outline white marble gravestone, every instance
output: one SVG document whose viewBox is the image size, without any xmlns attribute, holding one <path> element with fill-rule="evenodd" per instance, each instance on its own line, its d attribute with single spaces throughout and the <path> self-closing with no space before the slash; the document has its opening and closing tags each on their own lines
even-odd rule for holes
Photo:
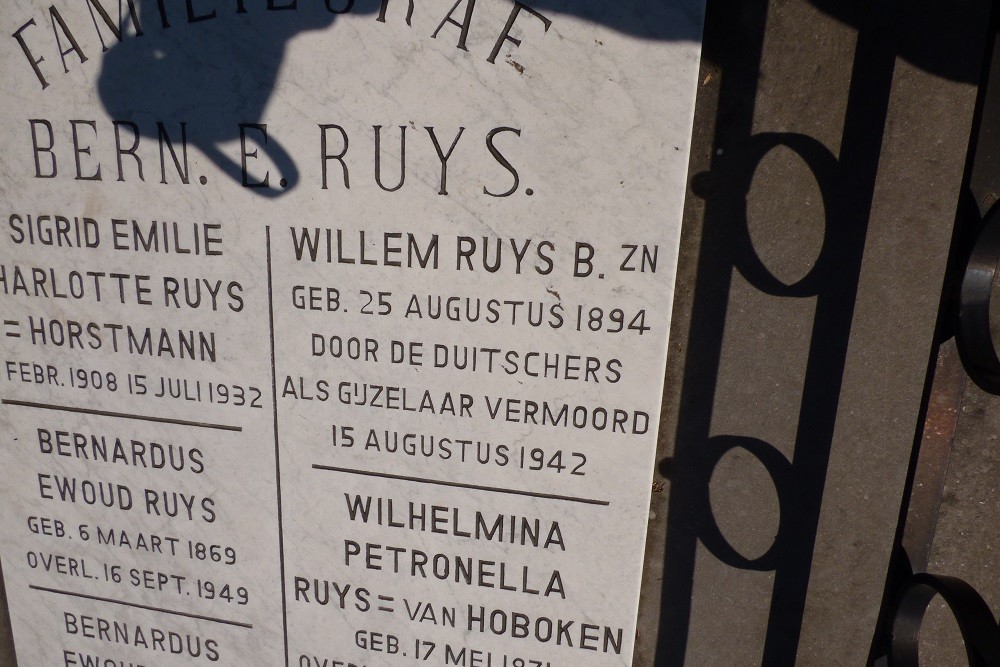
<svg viewBox="0 0 1000 667">
<path fill-rule="evenodd" d="M 0 549 L 18 656 L 22 665 L 492 665 L 630 665 L 694 100 L 703 4 L 697 0 L 606 2 L 476 0 L 159 0 L 11 0 L 2 11 L 0 126 L 0 292 L 3 330 Z"/>
</svg>

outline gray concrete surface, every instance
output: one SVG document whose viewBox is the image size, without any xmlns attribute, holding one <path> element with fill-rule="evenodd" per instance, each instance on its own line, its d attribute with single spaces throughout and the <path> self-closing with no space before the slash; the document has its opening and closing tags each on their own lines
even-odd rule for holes
<svg viewBox="0 0 1000 667">
<path fill-rule="evenodd" d="M 996 528 L 1000 518 L 1000 398 L 987 393 L 971 383 L 967 384 L 945 481 L 945 486 L 928 567 L 929 572 L 960 577 L 975 587 L 995 612 L 1000 610 L 1000 546 Z M 938 603 L 926 619 L 921 633 L 927 637 L 921 643 L 922 658 L 929 665 L 966 665 L 966 660 L 957 625 L 947 608 Z"/>
<path fill-rule="evenodd" d="M 862 665 L 867 662 L 880 612 L 920 408 L 968 146 L 987 25 L 988 2 L 963 2 L 960 20 L 945 22 L 931 4 L 868 3 L 854 16 L 831 12 L 824 2 L 773 0 L 766 3 L 710 4 L 691 167 L 694 185 L 688 205 L 667 380 L 661 450 L 665 463 L 655 486 L 637 665 Z M 798 151 L 779 145 L 758 162 L 746 197 L 747 233 L 758 259 L 777 280 L 791 286 L 808 274 L 820 253 L 835 248 L 829 280 L 816 291 L 761 287 L 760 275 L 751 278 L 732 224 L 744 212 L 741 189 L 732 185 L 761 133 L 804 134 Z M 792 462 L 790 479 L 818 481 L 814 490 L 778 491 L 765 466 L 745 449 L 731 448 L 707 474 L 697 467 L 716 461 L 704 453 L 725 437 L 758 438 Z M 950 651 L 955 631 L 944 620 L 927 619 L 932 642 Z M 763 558 L 788 518 L 816 529 L 791 530 L 776 558 Z M 706 513 L 737 555 L 706 546 Z M 851 245 L 835 236 L 846 228 L 845 237 L 860 242 L 864 252 L 852 273 Z M 948 535 L 950 518 L 942 512 L 940 539 L 960 550 L 958 536 Z M 927 665 L 951 665 L 951 657 L 938 652 Z M 828 174 L 823 159 L 805 159 L 825 152 L 836 162 Z M 847 317 L 845 338 L 832 337 Z M 985 565 L 978 582 L 992 587 Z M 981 481 L 990 465 L 979 465 Z"/>
</svg>

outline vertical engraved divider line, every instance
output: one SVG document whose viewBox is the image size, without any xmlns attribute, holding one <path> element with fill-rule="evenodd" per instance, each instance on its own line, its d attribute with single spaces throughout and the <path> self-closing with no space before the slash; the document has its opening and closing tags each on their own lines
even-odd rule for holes
<svg viewBox="0 0 1000 667">
<path fill-rule="evenodd" d="M 283 531 L 283 520 L 281 498 L 281 482 L 277 398 L 276 361 L 273 292 L 270 226 L 265 226 L 269 321 L 272 386 L 273 428 L 275 454 L 275 463 L 279 552 L 279 565 L 281 582 L 282 624 L 285 667 L 289 667 L 287 604 L 285 572 L 285 561 Z"/>
</svg>

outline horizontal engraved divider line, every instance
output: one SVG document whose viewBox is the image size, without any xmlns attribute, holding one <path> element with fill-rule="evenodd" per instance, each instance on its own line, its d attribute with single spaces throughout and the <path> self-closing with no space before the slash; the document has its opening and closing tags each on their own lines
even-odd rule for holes
<svg viewBox="0 0 1000 667">
<path fill-rule="evenodd" d="M 114 599 L 34 585 L 28 585 L 29 589 L 60 595 L 97 601 L 178 616 L 249 629 L 253 628 L 252 624 L 245 623 L 208 616 L 156 607 Z"/>
<path fill-rule="evenodd" d="M 92 409 L 8 399 L 3 399 L 1 404 L 39 409 L 84 414 L 134 420 L 194 427 L 235 432 L 243 432 L 243 427 L 235 426 L 192 421 L 144 415 L 97 410 Z"/>
<path fill-rule="evenodd" d="M 430 479 L 354 469 L 345 468 L 316 464 L 312 464 L 313 469 L 356 475 L 413 482 L 417 483 L 475 490 L 511 495 L 515 495 L 601 506 L 610 506 L 610 502 L 601 500 L 504 488 Z"/>
</svg>

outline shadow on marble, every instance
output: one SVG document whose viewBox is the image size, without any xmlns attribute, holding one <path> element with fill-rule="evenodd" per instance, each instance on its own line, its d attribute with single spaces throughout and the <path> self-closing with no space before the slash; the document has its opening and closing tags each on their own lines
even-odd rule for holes
<svg viewBox="0 0 1000 667">
<path fill-rule="evenodd" d="M 340 15 L 326 11 L 322 4 L 305 3 L 294 12 L 270 12 L 266 21 L 246 21 L 246 14 L 205 9 L 183 12 L 171 13 L 158 3 L 147 1 L 139 5 L 139 25 L 142 32 L 113 44 L 104 57 L 97 90 L 110 117 L 131 119 L 126 130 L 158 140 L 165 129 L 156 123 L 169 122 L 175 143 L 181 140 L 174 125 L 182 121 L 199 129 L 196 137 L 190 137 L 192 142 L 228 176 L 263 196 L 276 197 L 294 188 L 300 177 L 295 161 L 273 136 L 261 147 L 281 173 L 283 185 L 250 181 L 242 165 L 223 153 L 219 144 L 242 140 L 240 126 L 231 121 L 239 117 L 244 124 L 259 123 L 274 88 L 289 40 L 303 32 L 329 28 Z M 354 11 L 376 12 L 378 8 L 376 0 L 367 0 Z M 176 29 L 179 23 L 189 23 L 188 29 Z"/>
<path fill-rule="evenodd" d="M 278 140 L 252 127 L 241 133 L 240 126 L 258 125 L 274 89 L 289 41 L 305 32 L 327 30 L 337 21 L 384 19 L 388 10 L 402 16 L 427 9 L 407 0 L 284 0 L 239 0 L 223 9 L 210 3 L 165 4 L 148 0 L 137 4 L 139 32 L 114 43 L 104 55 L 98 88 L 101 99 L 110 117 L 132 119 L 121 128 L 126 149 L 131 135 L 161 140 L 163 134 L 175 144 L 181 141 L 177 126 L 182 120 L 199 131 L 188 139 L 230 178 L 264 197 L 277 197 L 297 187 L 301 173 L 293 158 Z M 620 0 L 612 5 L 592 0 L 536 0 L 530 7 L 549 16 L 574 15 L 641 39 L 664 41 L 698 41 L 701 29 L 700 0 L 686 3 L 691 10 L 679 12 L 684 20 L 651 20 L 647 0 Z M 263 151 L 282 177 L 268 181 L 249 175 L 243 164 L 222 152 L 220 144 L 244 141 L 246 152 Z M 474 24 L 475 0 L 456 3 L 448 13 L 435 20 Z M 121 16 L 103 19 L 121 27 Z M 125 26 L 130 25 L 126 7 Z"/>
</svg>

